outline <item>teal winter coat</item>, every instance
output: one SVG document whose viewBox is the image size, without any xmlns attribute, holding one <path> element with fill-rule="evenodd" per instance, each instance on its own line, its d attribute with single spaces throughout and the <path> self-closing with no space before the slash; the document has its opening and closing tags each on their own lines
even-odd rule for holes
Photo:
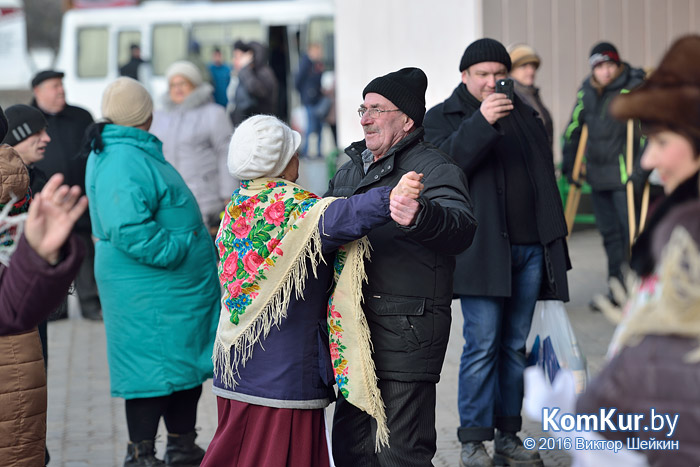
<svg viewBox="0 0 700 467">
<path fill-rule="evenodd" d="M 162 396 L 196 387 L 212 375 L 212 350 L 219 313 L 220 292 L 216 267 L 217 257 L 214 245 L 206 228 L 194 197 L 179 174 L 163 157 L 161 142 L 152 134 L 136 128 L 107 124 L 102 133 L 104 150 L 89 155 L 86 172 L 86 186 L 93 234 L 96 238 L 95 273 L 103 309 L 112 396 L 128 399 Z"/>
</svg>

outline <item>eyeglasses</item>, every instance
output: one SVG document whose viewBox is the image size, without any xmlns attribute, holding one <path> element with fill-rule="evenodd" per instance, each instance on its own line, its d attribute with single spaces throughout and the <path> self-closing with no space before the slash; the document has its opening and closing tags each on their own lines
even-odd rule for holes
<svg viewBox="0 0 700 467">
<path fill-rule="evenodd" d="M 392 112 L 401 111 L 400 109 L 382 110 L 383 109 L 372 108 L 368 109 L 361 106 L 357 111 L 361 119 L 366 113 L 371 118 L 375 119 L 379 117 L 382 113 L 387 112 Z"/>
</svg>

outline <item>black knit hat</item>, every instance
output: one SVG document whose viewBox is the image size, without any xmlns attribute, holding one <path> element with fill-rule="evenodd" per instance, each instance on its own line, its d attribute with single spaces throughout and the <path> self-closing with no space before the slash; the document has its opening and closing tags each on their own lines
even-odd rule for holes
<svg viewBox="0 0 700 467">
<path fill-rule="evenodd" d="M 7 117 L 9 129 L 3 143 L 13 146 L 23 141 L 32 135 L 46 128 L 47 124 L 46 120 L 41 111 L 34 107 L 26 105 L 20 104 L 7 108 L 5 112 Z"/>
<path fill-rule="evenodd" d="M 507 70 L 510 71 L 512 66 L 510 56 L 503 44 L 496 40 L 488 38 L 482 38 L 471 43 L 466 49 L 460 62 L 460 71 L 464 71 L 474 64 L 485 62 L 496 62 L 501 63 L 506 66 Z"/>
<path fill-rule="evenodd" d="M 1 106 L 0 107 L 0 143 L 4 138 L 8 131 L 8 122 L 6 117 Z"/>
<path fill-rule="evenodd" d="M 608 61 L 612 61 L 619 65 L 620 64 L 620 60 L 618 52 L 615 46 L 608 42 L 600 42 L 593 47 L 590 53 L 589 60 L 589 65 L 593 68 L 599 64 Z"/>
<path fill-rule="evenodd" d="M 417 127 L 422 126 L 423 119 L 426 111 L 425 104 L 425 94 L 427 87 L 427 77 L 421 69 L 412 67 L 408 67 L 385 75 L 374 79 L 365 87 L 362 94 L 363 98 L 369 93 L 377 93 L 388 99 L 413 120 Z"/>
</svg>

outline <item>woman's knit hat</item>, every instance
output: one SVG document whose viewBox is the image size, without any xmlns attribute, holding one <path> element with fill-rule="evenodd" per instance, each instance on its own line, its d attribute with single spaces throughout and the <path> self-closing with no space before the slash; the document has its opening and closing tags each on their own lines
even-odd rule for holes
<svg viewBox="0 0 700 467">
<path fill-rule="evenodd" d="M 464 71 L 474 64 L 485 62 L 496 62 L 501 63 L 506 66 L 507 70 L 510 71 L 512 65 L 510 56 L 503 44 L 496 40 L 489 38 L 482 38 L 471 43 L 466 49 L 460 61 L 460 71 Z"/>
<path fill-rule="evenodd" d="M 135 127 L 143 124 L 151 117 L 153 110 L 153 102 L 150 95 L 140 82 L 128 77 L 120 77 L 113 82 L 105 89 L 102 100 L 102 114 L 104 118 L 118 125 L 130 127 Z"/>
<path fill-rule="evenodd" d="M 229 145 L 228 162 L 229 172 L 235 177 L 241 180 L 249 180 L 264 177 L 277 177 L 282 173 L 300 146 L 301 136 L 298 132 L 291 129 L 276 117 L 268 115 L 255 115 L 242 122 L 235 130 Z"/>
<path fill-rule="evenodd" d="M 524 44 L 515 44 L 508 47 L 509 54 L 512 64 L 512 69 L 531 63 L 535 66 L 536 70 L 540 65 L 540 58 L 534 49 L 528 45 Z"/>
<path fill-rule="evenodd" d="M 423 71 L 419 68 L 409 67 L 385 75 L 374 79 L 365 87 L 362 94 L 363 98 L 369 93 L 376 93 L 381 95 L 390 101 L 414 121 L 416 127 L 422 126 L 423 121 L 426 110 L 425 105 L 425 94 L 427 87 L 427 77 Z"/>
<path fill-rule="evenodd" d="M 0 141 L 2 141 L 5 137 L 8 131 L 8 122 L 1 106 L 0 107 Z"/>
<path fill-rule="evenodd" d="M 638 87 L 628 93 L 618 95 L 611 104 L 610 111 L 613 116 L 619 119 L 638 119 L 646 123 L 668 126 L 682 131 L 693 138 L 700 138 L 700 35 L 687 35 L 677 40 L 669 49 L 654 72 Z"/>
<path fill-rule="evenodd" d="M 3 142 L 11 146 L 15 146 L 28 138 L 32 135 L 39 132 L 47 127 L 47 122 L 42 112 L 35 107 L 22 104 L 18 104 L 7 108 L 5 112 L 7 118 L 9 130 Z"/>
<path fill-rule="evenodd" d="M 199 86 L 203 83 L 202 75 L 199 69 L 191 62 L 184 60 L 180 61 L 177 61 L 173 63 L 167 68 L 165 73 L 168 84 L 172 78 L 179 75 L 188 80 L 195 88 Z"/>
</svg>

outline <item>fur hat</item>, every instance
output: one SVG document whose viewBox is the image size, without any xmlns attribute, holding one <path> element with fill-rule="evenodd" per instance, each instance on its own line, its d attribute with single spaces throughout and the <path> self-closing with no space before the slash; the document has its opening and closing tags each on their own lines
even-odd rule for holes
<svg viewBox="0 0 700 467">
<path fill-rule="evenodd" d="M 362 94 L 363 98 L 369 93 L 376 93 L 381 95 L 390 101 L 413 120 L 417 128 L 422 126 L 423 121 L 426 110 L 425 105 L 425 94 L 427 87 L 427 77 L 423 71 L 419 68 L 409 67 L 385 75 L 374 79 L 365 87 Z"/>
<path fill-rule="evenodd" d="M 617 96 L 610 105 L 610 113 L 618 119 L 638 119 L 648 124 L 655 124 L 678 129 L 695 139 L 700 138 L 700 35 L 689 35 L 680 38 L 669 49 L 654 72 L 637 88 L 628 93 Z"/>
<path fill-rule="evenodd" d="M 118 125 L 131 127 L 135 127 L 146 122 L 152 114 L 153 110 L 153 102 L 149 93 L 140 82 L 128 77 L 120 77 L 110 84 L 105 90 L 102 99 L 102 113 L 103 117 Z"/>
<path fill-rule="evenodd" d="M 20 200 L 26 196 L 29 188 L 29 177 L 28 172 L 19 154 L 12 148 L 8 146 L 0 146 L 0 204 L 5 205 L 14 197 Z"/>
<path fill-rule="evenodd" d="M 615 46 L 608 42 L 600 42 L 593 47 L 589 55 L 589 64 L 591 68 L 595 68 L 599 64 L 607 61 L 611 61 L 619 65 L 621 63 L 618 52 Z"/>
<path fill-rule="evenodd" d="M 466 49 L 460 61 L 460 71 L 464 71 L 474 64 L 485 62 L 496 62 L 501 63 L 506 66 L 507 70 L 510 71 L 512 65 L 510 56 L 503 44 L 496 40 L 489 38 L 482 38 L 471 43 Z"/>
<path fill-rule="evenodd" d="M 3 142 L 12 146 L 22 142 L 32 135 L 39 132 L 47 127 L 47 122 L 42 112 L 36 108 L 31 106 L 21 104 L 17 104 L 7 108 L 5 112 L 8 122 L 9 130 Z"/>
<path fill-rule="evenodd" d="M 247 180 L 265 177 L 277 177 L 282 173 L 300 146 L 301 140 L 301 135 L 288 127 L 285 123 L 273 116 L 267 115 L 255 115 L 242 122 L 235 130 L 230 142 L 227 162 L 229 171 L 233 176 L 241 180 Z"/>
<path fill-rule="evenodd" d="M 189 81 L 194 87 L 198 87 L 203 83 L 203 79 L 200 70 L 191 62 L 185 60 L 177 61 L 173 63 L 167 68 L 165 73 L 168 84 L 172 78 L 178 75 L 183 77 Z"/>
<path fill-rule="evenodd" d="M 512 64 L 512 69 L 531 63 L 535 66 L 536 70 L 540 65 L 540 58 L 534 49 L 528 45 L 524 44 L 514 44 L 509 47 L 508 50 Z"/>
</svg>

